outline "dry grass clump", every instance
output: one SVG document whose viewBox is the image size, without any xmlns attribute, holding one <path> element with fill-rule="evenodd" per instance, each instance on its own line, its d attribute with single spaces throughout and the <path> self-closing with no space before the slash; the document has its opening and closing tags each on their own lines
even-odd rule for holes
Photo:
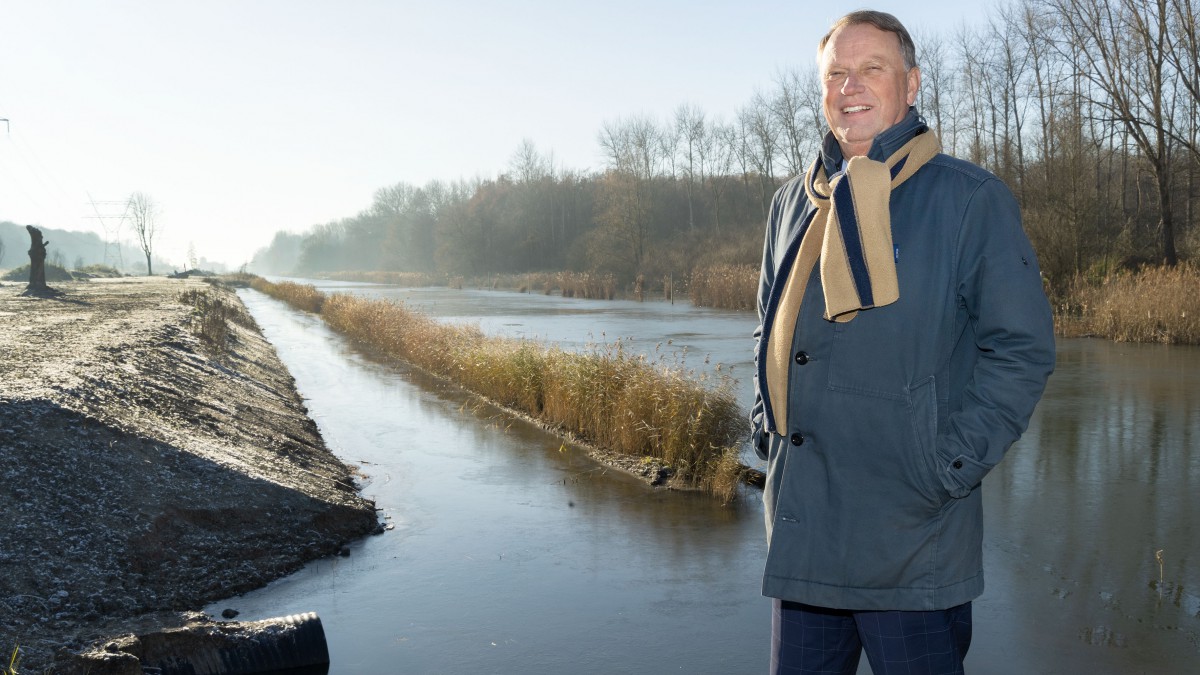
<svg viewBox="0 0 1200 675">
<path fill-rule="evenodd" d="M 284 282 L 274 283 L 260 277 L 255 277 L 251 283 L 251 287 L 275 298 L 287 302 L 297 308 L 314 313 L 320 313 L 326 297 L 312 285 Z"/>
<path fill-rule="evenodd" d="M 448 379 L 465 388 L 601 448 L 629 455 L 657 458 L 674 469 L 676 479 L 729 500 L 735 496 L 743 467 L 738 462 L 735 444 L 742 431 L 742 416 L 728 378 L 711 387 L 704 377 L 627 353 L 619 343 L 578 353 L 526 340 L 485 336 L 476 325 L 444 324 L 394 301 L 369 299 L 347 294 L 334 294 L 323 300 L 321 314 L 330 327 L 355 340 Z M 291 289 L 274 297 L 308 298 L 308 294 Z"/>
<path fill-rule="evenodd" d="M 1137 272 L 1123 272 L 1108 276 L 1097 283 L 1078 277 L 1071 283 L 1055 306 L 1055 321 L 1059 333 L 1068 336 L 1092 335 L 1119 341 L 1174 344 L 1200 344 L 1200 271 L 1193 265 L 1182 264 L 1175 267 L 1150 267 Z"/>
<path fill-rule="evenodd" d="M 698 267 L 691 273 L 688 283 L 688 291 L 691 302 L 697 306 L 739 310 L 755 310 L 757 303 L 757 293 L 760 271 L 758 267 L 751 265 L 716 265 L 705 267 Z"/>
<path fill-rule="evenodd" d="M 234 323 L 243 326 L 252 326 L 254 321 L 241 305 L 228 302 L 220 296 L 221 292 L 216 290 L 210 291 L 195 289 L 182 292 L 178 298 L 180 303 L 194 308 L 191 318 L 191 326 L 194 333 L 199 337 L 212 349 L 218 352 L 225 351 L 230 335 L 228 325 Z"/>
</svg>

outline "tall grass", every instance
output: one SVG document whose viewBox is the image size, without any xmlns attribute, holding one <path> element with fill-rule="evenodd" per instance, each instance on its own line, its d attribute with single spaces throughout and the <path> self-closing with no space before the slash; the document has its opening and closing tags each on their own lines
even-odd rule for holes
<svg viewBox="0 0 1200 675">
<path fill-rule="evenodd" d="M 695 268 L 689 277 L 688 291 L 691 302 L 697 306 L 739 310 L 755 310 L 757 305 L 757 293 L 760 271 L 758 267 L 753 265 L 716 265 Z"/>
<path fill-rule="evenodd" d="M 396 302 L 335 293 L 314 304 L 315 289 L 256 280 L 254 288 L 303 308 L 315 305 L 329 326 L 356 341 L 413 364 L 538 421 L 605 450 L 658 459 L 673 469 L 677 480 L 730 501 L 735 495 L 744 468 L 737 460 L 736 442 L 744 424 L 729 380 L 721 377 L 716 383 L 688 371 L 627 352 L 620 343 L 574 352 L 525 340 L 487 336 L 475 325 L 441 323 Z"/>
<path fill-rule="evenodd" d="M 1054 305 L 1056 328 L 1061 335 L 1070 336 L 1090 335 L 1119 341 L 1176 344 L 1200 344 L 1200 271 L 1194 265 L 1182 264 L 1175 267 L 1150 267 L 1137 272 L 1122 272 L 1108 276 L 1098 281 L 1090 281 L 1083 277 L 1076 277 L 1061 293 Z"/>
<path fill-rule="evenodd" d="M 615 276 L 610 273 L 580 272 L 569 272 L 565 271 L 554 274 L 554 282 L 560 290 L 562 297 L 568 297 L 590 299 L 613 299 L 617 296 L 618 284 Z"/>
<path fill-rule="evenodd" d="M 302 310 L 314 313 L 320 313 L 326 296 L 318 291 L 314 286 L 292 282 L 284 282 L 274 283 L 260 277 L 255 277 L 251 280 L 250 287 L 282 300 Z"/>
<path fill-rule="evenodd" d="M 448 278 L 446 274 L 417 272 L 385 271 L 344 271 L 328 274 L 329 279 L 348 281 L 359 281 L 409 287 L 444 286 L 448 284 Z"/>
</svg>

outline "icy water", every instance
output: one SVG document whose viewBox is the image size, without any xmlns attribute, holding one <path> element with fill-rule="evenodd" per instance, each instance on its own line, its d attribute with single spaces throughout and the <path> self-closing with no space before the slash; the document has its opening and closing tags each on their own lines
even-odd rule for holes
<svg viewBox="0 0 1200 675">
<path fill-rule="evenodd" d="M 592 464 L 560 440 L 408 369 L 354 349 L 315 318 L 248 290 L 242 296 L 289 368 L 331 448 L 368 474 L 365 488 L 395 529 L 355 544 L 349 557 L 319 561 L 257 592 L 215 603 L 206 610 L 238 609 L 245 620 L 315 611 L 322 617 L 332 656 L 331 673 L 762 673 L 767 667 L 770 604 L 758 594 L 764 547 L 759 494 L 749 490 L 734 507 L 720 507 L 704 497 L 657 490 Z M 975 604 L 975 638 L 967 661 L 969 673 L 1200 673 L 1200 452 L 1200 348 L 1118 345 L 1092 339 L 1059 343 L 1059 366 L 1027 434 L 984 482 L 986 517 L 985 556 L 987 591 Z M 502 292 L 323 284 L 321 288 L 394 298 L 450 321 L 475 321 L 487 332 L 534 337 L 576 348 L 617 339 L 703 373 L 730 366 L 748 397 L 753 315 L 656 302 L 590 301 Z"/>
</svg>

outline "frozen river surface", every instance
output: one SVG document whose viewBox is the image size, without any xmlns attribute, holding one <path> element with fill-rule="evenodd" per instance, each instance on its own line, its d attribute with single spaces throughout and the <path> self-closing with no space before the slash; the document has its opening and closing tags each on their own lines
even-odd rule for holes
<svg viewBox="0 0 1200 675">
<path fill-rule="evenodd" d="M 365 489 L 396 529 L 356 544 L 350 557 L 324 560 L 257 592 L 213 604 L 209 612 L 235 607 L 246 620 L 315 610 L 321 615 L 333 658 L 331 673 L 762 673 L 767 667 L 770 604 L 758 594 L 764 547 L 759 495 L 751 490 L 731 508 L 697 495 L 660 491 L 595 465 L 553 436 L 507 416 L 442 383 L 357 350 L 319 321 L 249 290 L 242 296 L 289 368 L 332 449 L 367 474 Z M 1200 452 L 1200 349 L 1121 345 L 1074 339 L 1059 344 L 1059 365 L 1029 431 L 985 482 L 987 591 L 975 604 L 975 637 L 967 662 L 973 675 L 1021 673 L 1200 673 Z M 543 339 L 571 348 L 618 339 L 701 371 L 729 365 L 748 398 L 753 315 L 676 304 L 578 300 L 503 292 L 324 284 L 321 289 L 395 298 L 445 320 L 477 322 L 486 332 Z"/>
</svg>

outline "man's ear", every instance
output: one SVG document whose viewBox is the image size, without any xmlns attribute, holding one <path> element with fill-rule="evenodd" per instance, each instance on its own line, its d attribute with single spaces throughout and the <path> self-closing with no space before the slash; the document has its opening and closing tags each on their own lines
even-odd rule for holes
<svg viewBox="0 0 1200 675">
<path fill-rule="evenodd" d="M 919 67 L 914 67 L 907 72 L 907 104 L 910 106 L 914 105 L 920 88 L 921 75 Z"/>
</svg>

